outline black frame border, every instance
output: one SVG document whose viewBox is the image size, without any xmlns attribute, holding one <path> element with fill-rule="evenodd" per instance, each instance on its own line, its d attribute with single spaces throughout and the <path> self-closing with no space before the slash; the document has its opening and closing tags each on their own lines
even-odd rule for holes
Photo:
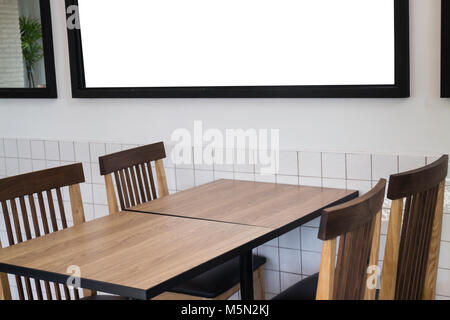
<svg viewBox="0 0 450 320">
<path fill-rule="evenodd" d="M 450 97 L 450 2 L 447 0 L 441 0 L 441 98 L 446 98 Z"/>
<path fill-rule="evenodd" d="M 81 31 L 76 29 L 67 30 L 69 47 L 70 67 L 73 98 L 405 98 L 410 96 L 410 66 L 409 43 L 409 0 L 394 0 L 395 20 L 395 85 L 346 85 L 302 86 L 251 86 L 207 87 L 142 87 L 86 88 L 81 39 Z M 78 5 L 78 0 L 65 0 L 67 6 Z"/>
<path fill-rule="evenodd" d="M 50 0 L 40 0 L 40 8 L 42 31 L 42 37 L 44 53 L 44 61 L 46 81 L 46 88 L 0 88 L 0 98 L 57 98 L 57 89 L 55 69 L 55 65 L 53 41 L 52 23 L 51 16 Z"/>
</svg>

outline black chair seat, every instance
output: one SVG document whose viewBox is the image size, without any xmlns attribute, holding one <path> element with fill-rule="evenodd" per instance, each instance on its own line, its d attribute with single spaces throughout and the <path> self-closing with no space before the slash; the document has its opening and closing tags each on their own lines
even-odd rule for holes
<svg viewBox="0 0 450 320">
<path fill-rule="evenodd" d="M 300 281 L 273 298 L 272 300 L 315 300 L 316 296 L 319 273 L 310 276 Z"/>
<path fill-rule="evenodd" d="M 240 273 L 239 256 L 229 261 L 202 274 L 184 283 L 169 290 L 170 292 L 195 296 L 200 297 L 213 299 L 219 296 L 236 285 L 240 283 Z M 253 256 L 253 269 L 254 271 L 265 264 L 266 258 L 254 255 Z"/>
</svg>

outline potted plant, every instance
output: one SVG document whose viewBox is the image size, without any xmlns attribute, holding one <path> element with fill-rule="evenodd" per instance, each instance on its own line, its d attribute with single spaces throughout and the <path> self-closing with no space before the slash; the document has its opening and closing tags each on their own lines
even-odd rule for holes
<svg viewBox="0 0 450 320">
<path fill-rule="evenodd" d="M 42 37 L 42 27 L 38 19 L 36 19 L 29 17 L 23 16 L 19 18 L 20 31 L 21 35 L 21 47 L 27 73 L 28 85 L 30 88 L 34 88 L 35 84 L 33 71 L 34 65 L 42 59 L 44 55 L 43 48 L 39 41 Z"/>
</svg>

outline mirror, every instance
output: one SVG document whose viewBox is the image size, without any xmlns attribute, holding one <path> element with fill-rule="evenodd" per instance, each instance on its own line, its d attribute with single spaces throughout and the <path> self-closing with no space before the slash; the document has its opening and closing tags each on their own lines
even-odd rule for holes
<svg viewBox="0 0 450 320">
<path fill-rule="evenodd" d="M 408 0 L 152 0 L 66 0 L 73 93 L 74 97 L 323 97 L 409 97 L 409 22 Z"/>
<path fill-rule="evenodd" d="M 49 0 L 0 0 L 0 97 L 7 98 L 56 98 L 56 90 L 51 23 L 50 7 Z"/>
</svg>

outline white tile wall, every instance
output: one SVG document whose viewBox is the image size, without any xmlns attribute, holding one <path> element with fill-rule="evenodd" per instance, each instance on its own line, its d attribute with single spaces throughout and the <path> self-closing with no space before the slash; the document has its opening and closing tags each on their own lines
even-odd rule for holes
<svg viewBox="0 0 450 320">
<path fill-rule="evenodd" d="M 371 155 L 365 154 L 347 154 L 346 159 L 347 179 L 354 180 L 372 180 L 371 173 Z"/>
<path fill-rule="evenodd" d="M 17 141 L 18 153 L 18 157 L 21 158 L 25 158 L 30 159 L 31 157 L 31 144 L 29 140 L 26 140 L 20 139 Z"/>
<path fill-rule="evenodd" d="M 317 152 L 298 152 L 299 166 L 299 175 L 307 177 L 322 177 L 322 157 L 321 153 Z"/>
<path fill-rule="evenodd" d="M 398 173 L 398 156 L 390 155 L 372 155 L 372 180 L 378 180 L 381 178 L 385 178 L 387 179 L 390 175 L 394 173 Z"/>
<path fill-rule="evenodd" d="M 59 148 L 60 160 L 64 161 L 68 161 L 72 162 L 75 161 L 75 153 L 74 144 L 73 142 L 61 141 L 63 142 L 59 142 Z"/>
<path fill-rule="evenodd" d="M 222 178 L 304 185 L 345 188 L 367 192 L 380 177 L 388 178 L 390 174 L 415 168 L 436 159 L 436 157 L 421 157 L 413 156 L 345 153 L 280 151 L 280 171 L 274 175 L 261 175 L 256 165 L 245 165 L 201 164 L 177 166 L 171 161 L 170 154 L 171 147 L 167 145 L 166 173 L 170 194 L 196 185 L 200 185 Z M 90 142 L 57 141 L 2 139 L 0 137 L 0 178 L 26 172 L 44 169 L 48 167 L 82 161 L 86 182 L 81 187 L 87 221 L 107 215 L 108 211 L 103 177 L 99 174 L 98 156 L 137 146 L 133 144 Z M 317 237 L 320 219 L 316 219 L 254 250 L 260 255 L 265 256 L 268 260 L 265 266 L 265 274 L 266 296 L 270 298 L 305 276 L 318 272 L 319 268 L 322 243 Z M 441 251 L 439 268 L 437 294 L 439 299 L 450 299 L 450 179 L 446 190 Z M 382 225 L 381 258 L 384 246 L 387 222 Z M 0 235 L 3 243 L 6 235 L 0 218 Z M 67 194 L 65 195 L 65 205 L 69 206 Z M 389 200 L 383 206 L 389 211 Z"/>
<path fill-rule="evenodd" d="M 345 179 L 346 175 L 346 169 L 345 154 L 333 153 L 322 153 L 322 175 L 324 178 Z"/>
<path fill-rule="evenodd" d="M 52 161 L 60 160 L 59 150 L 59 146 L 57 141 L 45 141 L 45 151 L 46 159 L 49 160 L 54 160 Z"/>
</svg>

